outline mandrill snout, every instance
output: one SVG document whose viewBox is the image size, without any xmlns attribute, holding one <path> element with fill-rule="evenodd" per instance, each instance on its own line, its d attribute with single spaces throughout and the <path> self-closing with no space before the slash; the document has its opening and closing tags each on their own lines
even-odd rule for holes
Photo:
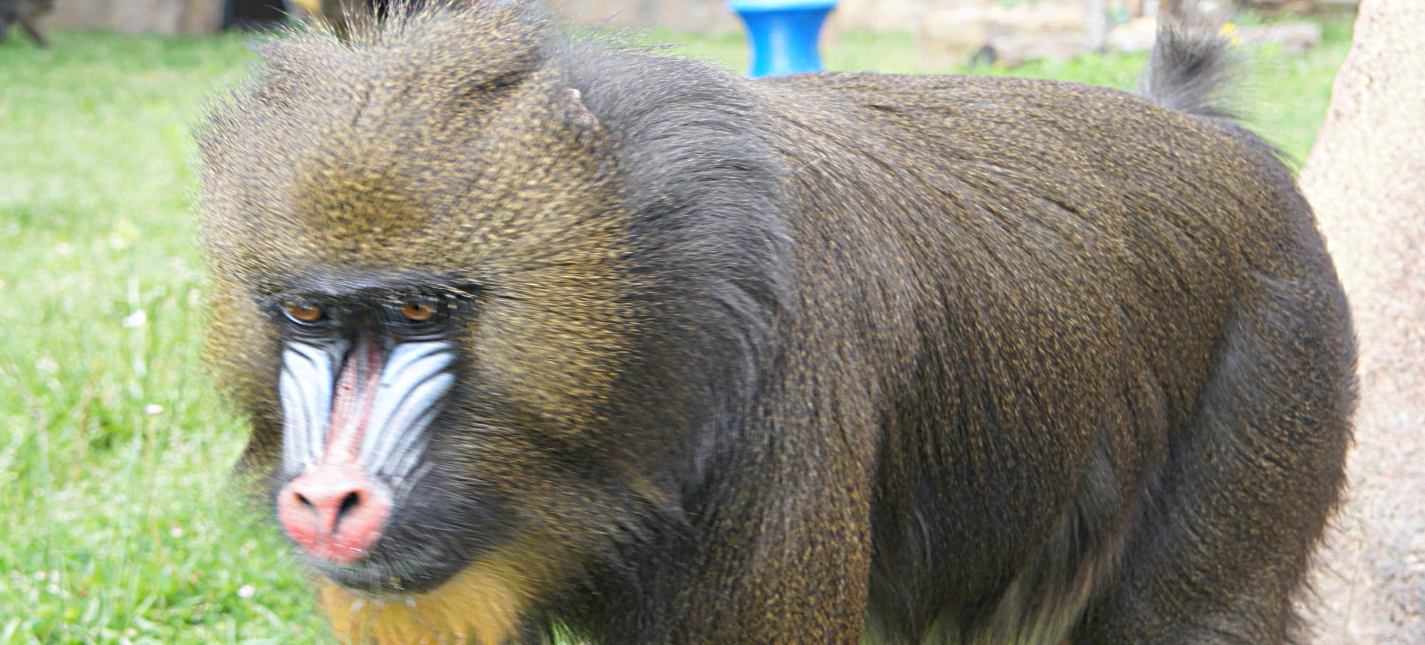
<svg viewBox="0 0 1425 645">
<path fill-rule="evenodd" d="M 371 480 L 355 464 L 321 463 L 286 485 L 278 495 L 278 518 L 287 534 L 312 557 L 338 564 L 350 564 L 360 560 L 380 537 L 382 528 L 390 508 L 390 499 L 385 487 Z"/>
<path fill-rule="evenodd" d="M 375 333 L 367 331 L 348 347 L 345 343 L 288 342 L 280 384 L 284 416 L 284 459 L 287 473 L 302 473 L 285 485 L 277 495 L 278 518 L 287 534 L 315 560 L 345 566 L 361 560 L 380 538 L 394 499 L 392 492 L 420 477 L 412 472 L 424 451 L 425 431 L 439 411 L 453 379 L 449 368 L 454 359 L 454 344 L 444 341 L 395 342 L 387 355 Z"/>
</svg>

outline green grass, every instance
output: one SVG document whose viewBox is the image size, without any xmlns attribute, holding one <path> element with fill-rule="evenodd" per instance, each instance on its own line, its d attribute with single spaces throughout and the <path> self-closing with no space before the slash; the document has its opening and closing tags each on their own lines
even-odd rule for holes
<svg viewBox="0 0 1425 645">
<path fill-rule="evenodd" d="M 277 533 L 234 512 L 227 471 L 242 445 L 240 423 L 225 413 L 203 376 L 200 360 L 202 272 L 194 244 L 192 148 L 190 129 L 206 91 L 251 58 L 237 37 L 196 40 L 57 34 L 51 53 L 13 44 L 0 51 L 0 217 L 0 323 L 0 558 L 0 643 L 169 643 L 308 642 L 321 631 L 302 590 L 304 579 L 283 557 Z M 238 593 L 246 584 L 255 590 L 249 599 Z"/>
<path fill-rule="evenodd" d="M 331 641 L 310 603 L 305 574 L 289 560 L 279 532 L 247 511 L 227 472 L 243 445 L 243 424 L 223 409 L 201 367 L 202 292 L 205 284 L 195 243 L 192 127 L 210 90 L 238 76 L 252 59 L 241 36 L 188 39 L 55 33 L 53 50 L 38 51 L 17 37 L 0 49 L 0 419 L 0 643 L 310 643 Z M 1322 118 L 1334 74 L 1347 48 L 1349 22 L 1328 23 L 1326 45 L 1295 59 L 1269 49 L 1251 54 L 1256 87 L 1255 126 L 1296 158 L 1304 158 Z M 903 35 L 842 34 L 826 57 L 831 69 L 916 72 L 914 40 Z M 1110 55 L 978 72 L 1077 80 L 1131 89 L 1144 57 Z M 696 37 L 653 31 L 645 39 L 682 44 L 683 54 L 708 58 L 738 71 L 747 64 L 741 37 Z"/>
</svg>

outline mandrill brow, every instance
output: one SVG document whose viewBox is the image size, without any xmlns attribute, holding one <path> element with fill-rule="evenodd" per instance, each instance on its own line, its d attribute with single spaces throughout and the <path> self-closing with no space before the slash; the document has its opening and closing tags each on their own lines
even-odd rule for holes
<svg viewBox="0 0 1425 645">
<path fill-rule="evenodd" d="M 369 644 L 986 644 L 1297 643 L 1303 572 L 1339 499 L 1354 396 L 1354 347 L 1347 304 L 1309 207 L 1273 148 L 1231 120 L 1216 96 L 1233 69 L 1222 34 L 1169 1 L 1141 95 L 1071 83 L 1003 78 L 826 73 L 750 81 L 694 61 L 642 51 L 552 25 L 527 3 L 392 2 L 380 13 L 271 38 L 253 80 L 216 103 L 200 136 L 202 235 L 212 281 L 208 357 L 252 434 L 238 466 L 317 583 L 317 600 L 341 642 Z"/>
</svg>

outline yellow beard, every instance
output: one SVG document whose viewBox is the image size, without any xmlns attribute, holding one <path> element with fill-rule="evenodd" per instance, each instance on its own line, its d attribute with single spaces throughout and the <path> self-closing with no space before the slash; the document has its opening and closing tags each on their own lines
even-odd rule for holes
<svg viewBox="0 0 1425 645">
<path fill-rule="evenodd" d="M 357 594 L 323 579 L 320 585 L 317 601 L 329 618 L 339 641 L 353 645 L 499 645 L 515 634 L 523 612 L 534 592 L 528 573 L 516 568 L 511 559 L 497 558 L 472 564 L 438 588 L 427 593 L 383 598 Z"/>
</svg>

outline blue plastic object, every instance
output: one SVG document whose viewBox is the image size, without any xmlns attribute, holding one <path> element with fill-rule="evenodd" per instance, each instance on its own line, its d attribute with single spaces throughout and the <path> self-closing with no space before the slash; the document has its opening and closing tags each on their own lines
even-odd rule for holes
<svg viewBox="0 0 1425 645">
<path fill-rule="evenodd" d="M 775 76 L 821 71 L 821 63 L 818 51 L 819 32 L 826 17 L 836 4 L 836 0 L 729 0 L 728 7 L 741 17 L 748 31 L 752 52 L 749 77 Z"/>
</svg>

